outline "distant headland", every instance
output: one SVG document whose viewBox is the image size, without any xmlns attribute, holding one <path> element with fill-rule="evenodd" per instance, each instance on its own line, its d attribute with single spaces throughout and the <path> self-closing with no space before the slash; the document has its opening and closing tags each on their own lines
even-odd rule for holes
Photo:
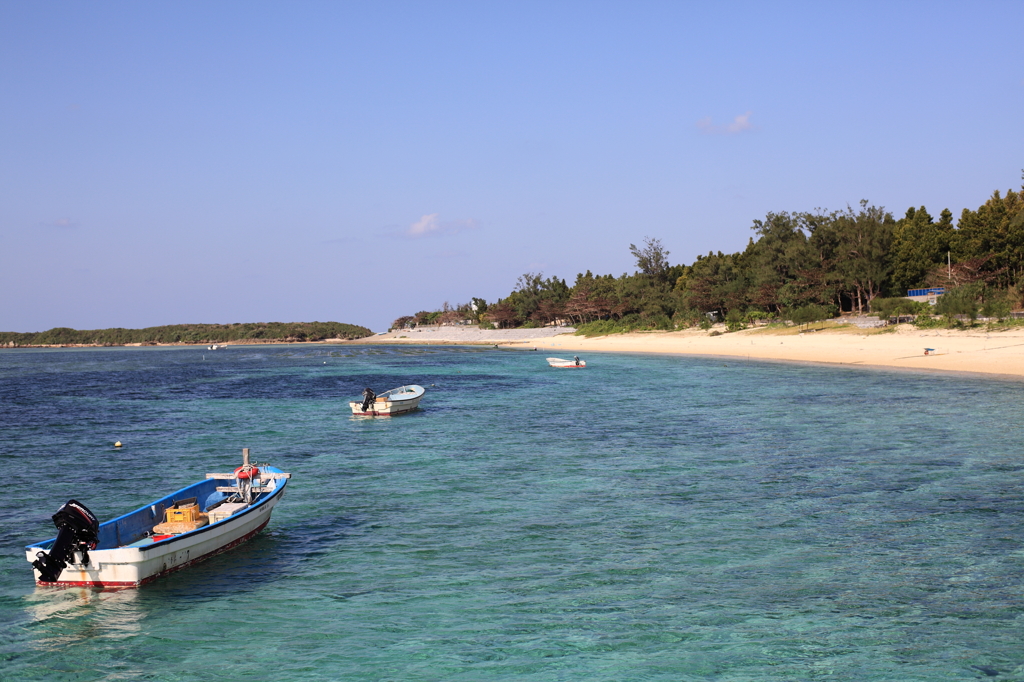
<svg viewBox="0 0 1024 682">
<path fill-rule="evenodd" d="M 293 343 L 360 339 L 374 334 L 366 327 L 336 322 L 316 322 L 266 323 L 256 323 L 168 325 L 138 329 L 115 328 L 96 330 L 78 330 L 61 327 L 41 332 L 0 332 L 0 348 L 51 347 L 84 347 L 235 344 Z"/>
</svg>

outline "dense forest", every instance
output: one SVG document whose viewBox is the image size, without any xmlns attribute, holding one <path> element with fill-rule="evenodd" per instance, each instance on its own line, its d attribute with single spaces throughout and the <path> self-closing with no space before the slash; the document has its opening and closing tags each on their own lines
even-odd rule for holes
<svg viewBox="0 0 1024 682">
<path fill-rule="evenodd" d="M 738 322 L 777 318 L 803 321 L 833 317 L 843 312 L 921 313 L 927 309 L 903 298 L 911 288 L 944 287 L 948 292 L 932 312 L 939 314 L 973 316 L 983 308 L 1000 316 L 1020 307 L 1024 296 L 1024 190 L 995 193 L 976 210 L 964 209 L 956 225 L 948 208 L 935 217 L 924 207 L 909 208 L 901 219 L 865 201 L 841 211 L 775 212 L 752 222 L 753 235 L 743 251 L 710 253 L 689 264 L 671 264 L 660 240 L 648 237 L 641 246 L 628 246 L 638 266 L 634 274 L 610 275 L 578 274 L 571 287 L 562 279 L 529 273 L 520 277 L 513 292 L 492 304 L 475 297 L 472 302 L 398 318 L 392 327 L 467 322 L 504 328 L 562 323 L 600 326 L 608 331 L 639 329 L 671 329 L 702 324 L 710 317 Z"/>
<path fill-rule="evenodd" d="M 115 346 L 129 344 L 202 344 L 247 341 L 254 342 L 309 342 L 330 339 L 355 339 L 369 336 L 373 333 L 365 327 L 335 322 L 289 323 L 267 323 L 201 324 L 172 325 L 137 329 L 76 330 L 68 328 L 55 328 L 44 332 L 28 333 L 0 332 L 0 346 L 85 345 Z"/>
</svg>

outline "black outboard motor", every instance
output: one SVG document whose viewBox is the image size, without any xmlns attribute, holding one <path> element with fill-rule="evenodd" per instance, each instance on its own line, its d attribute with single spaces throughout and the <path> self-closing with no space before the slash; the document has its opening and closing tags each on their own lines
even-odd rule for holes
<svg viewBox="0 0 1024 682">
<path fill-rule="evenodd" d="M 49 554 L 41 551 L 37 553 L 37 560 L 32 564 L 41 574 L 40 578 L 41 582 L 56 582 L 75 551 L 81 551 L 83 564 L 89 565 L 88 549 L 94 549 L 98 540 L 99 522 L 93 513 L 82 504 L 74 500 L 69 500 L 51 517 L 59 531 Z"/>
<path fill-rule="evenodd" d="M 362 394 L 364 398 L 361 409 L 364 412 L 374 403 L 376 396 L 374 392 L 371 388 L 368 387 L 364 389 Z"/>
</svg>

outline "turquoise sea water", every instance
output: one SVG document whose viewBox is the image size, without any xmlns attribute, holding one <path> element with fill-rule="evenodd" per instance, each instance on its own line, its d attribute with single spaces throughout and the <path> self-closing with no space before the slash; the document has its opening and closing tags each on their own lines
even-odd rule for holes
<svg viewBox="0 0 1024 682">
<path fill-rule="evenodd" d="M 0 462 L 6 482 L 0 502 L 0 679 L 5 680 L 838 680 L 1024 680 L 1024 446 L 1020 383 L 949 376 L 703 359 L 608 354 L 589 356 L 586 371 L 548 369 L 542 353 L 463 348 L 267 347 L 0 351 Z M 106 520 L 202 477 L 238 465 L 242 446 L 295 476 L 267 531 L 236 550 L 134 591 L 36 589 L 23 546 L 54 534 L 50 514 L 74 496 Z M 420 412 L 391 419 L 352 418 L 345 403 L 367 385 L 381 391 L 407 382 L 428 387 Z"/>
</svg>

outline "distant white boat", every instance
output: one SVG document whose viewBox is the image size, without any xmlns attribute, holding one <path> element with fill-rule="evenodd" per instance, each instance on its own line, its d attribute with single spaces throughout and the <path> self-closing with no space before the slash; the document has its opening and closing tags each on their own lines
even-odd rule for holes
<svg viewBox="0 0 1024 682">
<path fill-rule="evenodd" d="M 385 392 L 379 395 L 375 394 L 369 389 L 365 390 L 363 400 L 349 402 L 350 406 L 354 415 L 372 416 L 393 416 L 411 411 L 417 408 L 419 403 L 425 392 L 425 388 L 418 385 L 406 385 Z"/>
<path fill-rule="evenodd" d="M 225 346 L 221 345 L 212 345 L 208 347 L 208 350 L 216 350 L 221 349 Z"/>
<path fill-rule="evenodd" d="M 575 357 L 571 360 L 565 360 L 565 359 L 549 357 L 547 360 L 549 366 L 559 368 L 586 368 L 586 362 Z"/>
</svg>

